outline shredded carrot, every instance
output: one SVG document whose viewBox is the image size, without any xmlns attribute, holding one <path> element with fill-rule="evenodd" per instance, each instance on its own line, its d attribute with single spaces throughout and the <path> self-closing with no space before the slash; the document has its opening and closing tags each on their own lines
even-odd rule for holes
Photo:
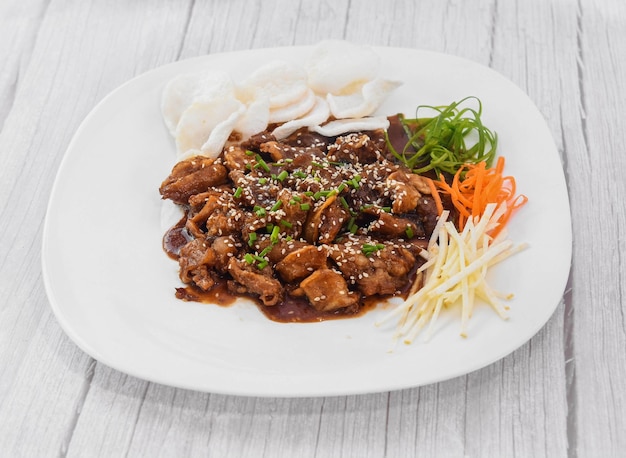
<svg viewBox="0 0 626 458">
<path fill-rule="evenodd" d="M 481 162 L 474 164 L 465 164 L 454 174 L 451 185 L 447 183 L 441 174 L 439 180 L 434 182 L 437 188 L 449 195 L 452 203 L 459 213 L 458 224 L 461 231 L 468 220 L 480 218 L 488 204 L 495 203 L 497 209 L 504 205 L 506 206 L 502 215 L 498 220 L 498 226 L 491 231 L 490 235 L 495 238 L 507 223 L 514 212 L 528 201 L 527 197 L 523 195 L 516 196 L 516 183 L 513 176 L 503 176 L 505 161 L 504 157 L 500 156 L 495 166 L 487 169 L 486 162 Z"/>
<path fill-rule="evenodd" d="M 439 193 L 433 180 L 427 177 L 427 181 L 431 191 L 432 196 L 435 202 L 439 217 L 440 216 L 441 216 L 443 212 L 443 206 Z"/>
</svg>

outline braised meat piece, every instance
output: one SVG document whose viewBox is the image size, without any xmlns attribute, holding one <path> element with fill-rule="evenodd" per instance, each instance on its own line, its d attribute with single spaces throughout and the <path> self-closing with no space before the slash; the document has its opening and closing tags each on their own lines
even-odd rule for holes
<svg viewBox="0 0 626 458">
<path fill-rule="evenodd" d="M 409 249 L 389 243 L 377 243 L 369 237 L 351 237 L 343 243 L 336 244 L 330 252 L 330 256 L 347 279 L 349 283 L 354 285 L 366 296 L 377 294 L 394 294 L 408 284 L 408 276 L 416 262 L 416 258 Z"/>
<path fill-rule="evenodd" d="M 239 293 L 247 293 L 258 296 L 265 306 L 272 306 L 281 302 L 283 298 L 283 288 L 281 284 L 272 274 L 272 269 L 268 266 L 263 269 L 259 269 L 253 265 L 248 263 L 244 260 L 239 260 L 231 257 L 227 267 L 228 271 L 234 280 L 235 284 L 230 283 L 229 286 Z"/>
<path fill-rule="evenodd" d="M 260 145 L 267 142 L 276 140 L 274 136 L 267 130 L 262 132 L 261 132 L 252 136 L 247 140 L 242 143 L 241 146 L 244 150 L 248 150 L 257 151 L 260 149 Z"/>
<path fill-rule="evenodd" d="M 197 239 L 191 241 L 181 248 L 179 255 L 180 277 L 183 282 L 189 284 L 194 284 L 204 291 L 211 289 L 216 283 L 215 279 L 216 275 L 226 273 L 228 264 L 231 258 L 235 257 L 239 250 L 237 246 L 241 244 L 232 236 L 216 237 L 213 241 Z"/>
<path fill-rule="evenodd" d="M 306 295 L 309 301 L 314 308 L 319 311 L 332 311 L 344 308 L 349 308 L 356 305 L 359 299 L 359 295 L 349 290 L 347 283 L 341 274 L 329 269 L 322 269 L 314 272 L 299 284 Z"/>
<path fill-rule="evenodd" d="M 238 170 L 245 171 L 247 166 L 253 162 L 253 159 L 250 155 L 246 154 L 246 150 L 239 146 L 232 145 L 225 149 L 223 154 L 224 158 L 224 162 L 229 171 Z"/>
<path fill-rule="evenodd" d="M 332 196 L 327 199 L 316 209 L 311 213 L 305 224 L 304 232 L 304 236 L 310 243 L 329 243 L 333 241 L 341 230 L 345 222 L 349 217 L 348 211 L 341 205 L 336 196 Z"/>
<path fill-rule="evenodd" d="M 215 255 L 214 263 L 216 270 L 222 274 L 227 272 L 229 262 L 232 258 L 236 257 L 240 250 L 241 244 L 234 236 L 222 236 L 214 239 L 211 245 L 211 248 Z"/>
<path fill-rule="evenodd" d="M 421 224 L 418 225 L 414 220 L 406 217 L 400 217 L 376 207 L 371 207 L 364 212 L 374 215 L 378 218 L 368 226 L 368 231 L 376 234 L 380 234 L 390 238 L 408 238 L 408 234 L 413 234 L 413 236 L 425 236 L 424 231 Z"/>
<path fill-rule="evenodd" d="M 181 248 L 179 257 L 180 275 L 181 280 L 185 283 L 194 284 L 204 291 L 209 290 L 215 283 L 212 268 L 215 263 L 216 258 L 215 253 L 206 241 L 199 239 L 194 239 L 182 248 Z"/>
<path fill-rule="evenodd" d="M 196 156 L 180 162 L 174 166 L 170 175 L 162 184 L 160 188 L 160 192 L 163 197 L 181 205 L 187 204 L 190 197 L 196 194 L 204 192 L 209 188 L 226 183 L 227 175 L 227 169 L 221 164 L 212 159 L 200 156 Z"/>
<path fill-rule="evenodd" d="M 293 147 L 316 149 L 320 151 L 326 151 L 333 142 L 333 138 L 327 137 L 312 131 L 310 131 L 306 128 L 301 128 L 286 138 L 282 140 L 282 142 Z"/>
<path fill-rule="evenodd" d="M 274 203 L 281 188 L 282 187 L 263 176 L 261 176 L 256 173 L 246 173 L 240 170 L 234 170 L 229 173 L 229 177 L 233 182 L 235 188 L 242 188 L 242 193 L 241 197 L 246 205 L 250 207 L 259 206 L 265 207 Z"/>
<path fill-rule="evenodd" d="M 322 246 L 316 247 L 312 245 L 306 245 L 290 253 L 276 264 L 276 270 L 283 280 L 291 283 L 297 280 L 300 280 L 310 275 L 315 271 L 326 267 L 327 251 Z"/>
<path fill-rule="evenodd" d="M 422 223 L 427 234 L 431 234 L 435 227 L 437 222 L 438 216 L 437 208 L 434 199 L 430 196 L 422 196 L 418 201 L 416 211 L 420 215 Z"/>
<path fill-rule="evenodd" d="M 220 193 L 216 192 L 211 193 L 205 193 L 204 204 L 200 210 L 196 212 L 191 211 L 188 217 L 186 227 L 190 233 L 197 237 L 202 237 L 205 235 L 210 237 L 241 233 L 242 228 L 244 221 L 244 212 L 237 206 L 231 193 L 224 192 Z M 198 208 L 198 203 L 194 206 Z"/>
<path fill-rule="evenodd" d="M 360 163 L 364 164 L 378 162 L 383 158 L 384 145 L 372 140 L 368 134 L 364 133 L 352 133 L 338 137 L 334 143 L 328 147 L 328 155 L 330 161 L 336 161 L 354 163 Z"/>
<path fill-rule="evenodd" d="M 398 170 L 388 175 L 385 183 L 390 192 L 392 203 L 392 208 L 394 213 L 399 214 L 406 213 L 412 211 L 416 208 L 418 200 L 421 196 L 420 192 L 414 187 L 405 171 L 401 170 Z"/>
</svg>

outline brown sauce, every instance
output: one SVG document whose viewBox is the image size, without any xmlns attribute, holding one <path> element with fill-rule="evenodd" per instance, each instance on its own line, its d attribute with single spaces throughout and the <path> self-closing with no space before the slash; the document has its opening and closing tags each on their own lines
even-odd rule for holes
<svg viewBox="0 0 626 458">
<path fill-rule="evenodd" d="M 228 290 L 227 281 L 226 279 L 220 278 L 210 290 L 204 291 L 197 287 L 192 285 L 187 285 L 183 287 L 176 288 L 176 297 L 182 300 L 216 305 L 225 307 L 233 304 L 237 300 L 238 296 L 233 294 Z"/>
<path fill-rule="evenodd" d="M 369 297 L 362 301 L 362 304 L 356 312 L 347 312 L 343 310 L 339 310 L 330 312 L 321 312 L 312 307 L 305 298 L 287 296 L 283 302 L 274 306 L 265 306 L 259 302 L 255 301 L 260 310 L 265 316 L 273 321 L 285 323 L 306 322 L 318 322 L 330 320 L 352 318 L 363 315 L 368 311 L 373 309 L 381 300 L 381 298 Z"/>
<path fill-rule="evenodd" d="M 171 259 L 178 260 L 180 249 L 190 241 L 191 241 L 193 236 L 189 235 L 185 227 L 187 216 L 185 215 L 179 222 L 168 230 L 165 234 L 162 241 L 163 249 L 165 252 Z"/>
<path fill-rule="evenodd" d="M 373 296 L 362 299 L 361 304 L 358 310 L 349 312 L 342 310 L 327 312 L 318 311 L 310 305 L 306 299 L 287 295 L 283 302 L 274 306 L 266 306 L 255 297 L 245 295 L 247 299 L 251 300 L 267 318 L 273 321 L 283 323 L 307 323 L 350 318 L 361 316 L 373 309 L 379 304 L 387 299 L 387 297 Z M 226 307 L 234 304 L 240 296 L 233 294 L 229 292 L 226 279 L 221 279 L 208 291 L 204 291 L 192 285 L 176 288 L 176 298 L 185 301 L 196 302 Z"/>
<path fill-rule="evenodd" d="M 376 295 L 362 298 L 358 310 L 354 311 L 338 310 L 329 312 L 319 311 L 312 307 L 304 297 L 298 297 L 287 294 L 282 303 L 272 306 L 266 306 L 256 297 L 249 295 L 242 296 L 252 301 L 267 318 L 275 322 L 288 323 L 307 323 L 358 317 L 374 309 L 380 304 L 393 296 L 384 296 Z M 176 288 L 175 298 L 185 301 L 204 303 L 225 307 L 233 305 L 240 295 L 231 293 L 228 288 L 228 278 L 218 278 L 216 284 L 210 290 L 204 291 L 193 285 Z M 397 296 L 406 298 L 412 283 L 411 281 Z"/>
</svg>

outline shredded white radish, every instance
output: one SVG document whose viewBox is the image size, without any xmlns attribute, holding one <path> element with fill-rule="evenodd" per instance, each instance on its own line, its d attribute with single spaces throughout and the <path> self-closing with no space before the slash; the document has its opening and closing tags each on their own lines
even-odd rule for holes
<svg viewBox="0 0 626 458">
<path fill-rule="evenodd" d="M 506 209 L 496 208 L 496 204 L 489 204 L 480 218 L 466 223 L 463 231 L 459 233 L 452 222 L 447 221 L 448 213 L 444 212 L 440 217 L 428 245 L 427 261 L 417 271 L 423 273 L 423 286 L 377 324 L 382 324 L 392 320 L 397 320 L 397 331 L 394 337 L 398 339 L 402 338 L 405 344 L 411 344 L 422 329 L 428 324 L 426 339 L 430 338 L 434 329 L 434 324 L 443 308 L 460 304 L 461 316 L 461 336 L 467 337 L 468 324 L 478 298 L 490 305 L 502 319 L 508 319 L 507 308 L 500 300 L 510 300 L 514 295 L 501 293 L 491 288 L 487 281 L 487 274 L 489 268 L 525 248 L 526 244 L 514 245 L 502 232 L 493 240 L 487 233 L 497 225 L 497 220 Z"/>
</svg>

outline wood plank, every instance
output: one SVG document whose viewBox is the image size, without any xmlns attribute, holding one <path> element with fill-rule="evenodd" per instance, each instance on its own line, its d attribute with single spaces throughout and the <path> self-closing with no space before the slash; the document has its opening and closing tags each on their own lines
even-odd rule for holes
<svg viewBox="0 0 626 458">
<path fill-rule="evenodd" d="M 602 2 L 585 0 L 578 3 L 578 60 L 579 96 L 575 101 L 578 116 L 570 125 L 564 140 L 572 146 L 568 151 L 569 181 L 577 185 L 570 188 L 575 233 L 572 299 L 574 304 L 575 412 L 577 451 L 580 456 L 619 456 L 626 447 L 626 368 L 626 302 L 624 292 L 626 285 L 623 268 L 626 263 L 626 210 L 623 203 L 626 198 L 626 188 L 623 172 L 626 135 L 623 126 L 623 104 L 626 100 L 626 63 L 624 59 L 626 52 L 626 5 L 622 2 Z M 579 142 L 571 141 L 569 135 L 575 135 Z"/>
<path fill-rule="evenodd" d="M 0 6 L 0 60 L 3 64 L 3 70 L 0 74 L 0 131 L 1 133 L 4 120 L 12 107 L 21 75 L 28 64 L 32 50 L 43 15 L 48 3 L 48 0 L 35 0 L 28 2 L 3 2 Z"/>
<path fill-rule="evenodd" d="M 175 58 L 178 50 L 170 41 L 156 48 L 153 44 L 167 27 L 175 34 L 176 12 L 158 2 L 154 2 L 151 15 L 146 15 L 144 8 L 151 8 L 145 1 L 141 7 L 123 8 L 125 1 L 110 9 L 111 5 L 65 2 L 60 0 L 48 5 L 39 28 L 31 15 L 19 9 L 15 12 L 31 29 L 22 40 L 23 60 L 19 64 L 19 82 L 0 137 L 0 153 L 3 165 L 0 169 L 0 236 L 2 240 L 0 262 L 0 294 L 3 299 L 0 323 L 0 394 L 0 451 L 23 456 L 40 456 L 65 453 L 93 373 L 92 361 L 67 338 L 52 315 L 42 285 L 40 259 L 40 236 L 50 188 L 65 148 L 81 120 L 105 94 L 138 72 Z M 186 22 L 186 14 L 180 14 L 178 21 L 181 35 Z"/>
</svg>

